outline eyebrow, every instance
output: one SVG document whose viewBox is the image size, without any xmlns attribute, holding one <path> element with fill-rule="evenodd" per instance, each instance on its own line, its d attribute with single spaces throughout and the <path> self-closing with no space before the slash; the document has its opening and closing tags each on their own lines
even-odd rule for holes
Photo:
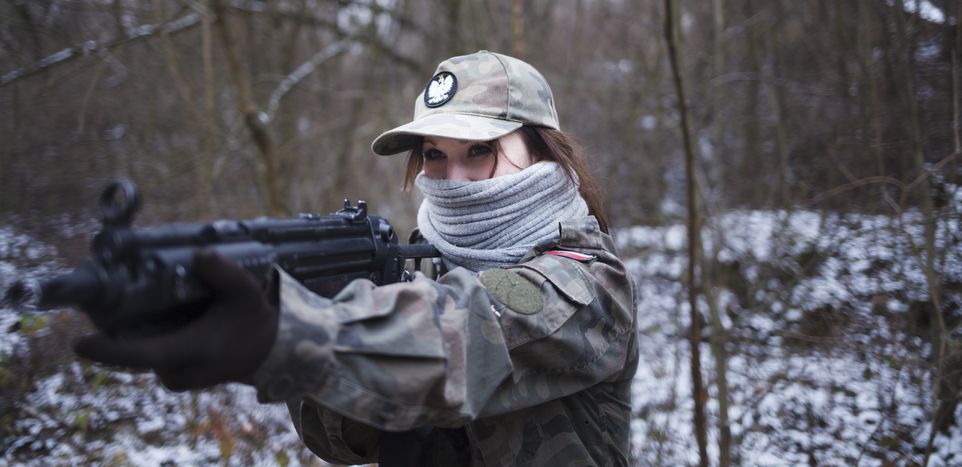
<svg viewBox="0 0 962 467">
<path fill-rule="evenodd" d="M 478 140 L 466 140 L 456 139 L 450 138 L 462 145 L 465 145 L 479 143 L 485 144 L 492 145 L 498 140 L 494 139 L 486 141 Z M 428 143 L 437 146 L 437 142 L 430 137 L 426 136 L 422 138 L 422 143 Z"/>
</svg>

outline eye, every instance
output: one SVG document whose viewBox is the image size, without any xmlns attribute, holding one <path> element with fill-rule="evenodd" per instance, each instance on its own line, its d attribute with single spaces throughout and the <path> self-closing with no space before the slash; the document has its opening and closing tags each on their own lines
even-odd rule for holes
<svg viewBox="0 0 962 467">
<path fill-rule="evenodd" d="M 422 151 L 422 155 L 426 161 L 431 161 L 440 160 L 445 157 L 444 153 L 435 148 L 427 148 Z"/>
<path fill-rule="evenodd" d="M 470 147 L 468 153 L 469 157 L 477 157 L 489 155 L 494 152 L 493 148 L 487 144 L 475 144 Z"/>
</svg>

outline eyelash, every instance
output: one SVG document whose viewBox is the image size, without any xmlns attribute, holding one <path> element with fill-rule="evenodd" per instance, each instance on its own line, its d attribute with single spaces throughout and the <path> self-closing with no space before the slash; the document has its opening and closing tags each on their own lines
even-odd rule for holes
<svg viewBox="0 0 962 467">
<path fill-rule="evenodd" d="M 494 152 L 491 146 L 484 144 L 477 144 L 469 148 L 469 157 L 476 157 L 488 155 Z M 480 148 L 481 152 L 476 152 L 479 150 Z"/>
<path fill-rule="evenodd" d="M 424 159 L 430 161 L 442 159 L 445 156 L 440 151 L 434 148 L 428 148 L 422 152 Z"/>
<path fill-rule="evenodd" d="M 494 152 L 494 150 L 490 145 L 484 144 L 477 144 L 470 147 L 468 151 L 468 157 L 479 157 L 486 156 Z M 422 152 L 423 159 L 430 161 L 443 159 L 446 156 L 440 151 L 435 148 L 428 148 Z"/>
</svg>

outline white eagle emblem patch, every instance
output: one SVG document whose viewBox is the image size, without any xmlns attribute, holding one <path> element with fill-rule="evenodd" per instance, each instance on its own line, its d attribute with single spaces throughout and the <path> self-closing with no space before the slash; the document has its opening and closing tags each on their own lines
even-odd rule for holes
<svg viewBox="0 0 962 467">
<path fill-rule="evenodd" d="M 436 74 L 429 82 L 424 92 L 424 103 L 429 107 L 437 107 L 443 105 L 453 97 L 457 90 L 457 80 L 454 74 L 444 71 Z"/>
</svg>

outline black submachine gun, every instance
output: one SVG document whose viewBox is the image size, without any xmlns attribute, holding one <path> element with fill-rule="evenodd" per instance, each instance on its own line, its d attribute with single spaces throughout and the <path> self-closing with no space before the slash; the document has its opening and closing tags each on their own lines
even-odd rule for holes
<svg viewBox="0 0 962 467">
<path fill-rule="evenodd" d="M 118 181 L 108 185 L 101 194 L 102 227 L 91 242 L 91 256 L 70 273 L 40 280 L 16 282 L 6 290 L 4 298 L 9 305 L 48 309 L 66 306 L 77 306 L 91 313 L 91 319 L 102 330 L 115 334 L 139 334 L 155 332 L 187 320 L 191 316 L 171 316 L 171 310 L 186 309 L 209 298 L 209 292 L 192 271 L 192 258 L 196 249 L 209 249 L 235 262 L 255 276 L 266 290 L 273 285 L 276 265 L 316 293 L 331 298 L 353 279 L 366 278 L 379 285 L 407 280 L 406 259 L 438 258 L 439 254 L 431 244 L 399 245 L 396 233 L 387 220 L 367 213 L 367 206 L 363 201 L 353 208 L 346 199 L 343 209 L 329 215 L 303 214 L 295 218 L 258 218 L 243 221 L 225 220 L 194 224 L 172 224 L 142 229 L 132 228 L 132 219 L 141 205 L 137 185 L 127 181 Z"/>
</svg>

